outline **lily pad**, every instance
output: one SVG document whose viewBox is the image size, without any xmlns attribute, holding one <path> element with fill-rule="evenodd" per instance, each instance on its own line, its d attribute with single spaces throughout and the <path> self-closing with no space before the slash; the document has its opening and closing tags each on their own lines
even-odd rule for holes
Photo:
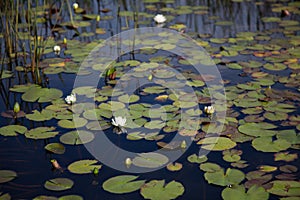
<svg viewBox="0 0 300 200">
<path fill-rule="evenodd" d="M 208 160 L 207 156 L 203 155 L 204 156 L 198 156 L 195 154 L 190 155 L 187 159 L 189 162 L 194 163 L 202 163 L 207 161 Z"/>
<path fill-rule="evenodd" d="M 83 197 L 82 197 L 78 195 L 64 195 L 66 196 L 62 196 L 57 199 L 59 200 L 83 200 Z"/>
<path fill-rule="evenodd" d="M 145 180 L 141 180 L 133 181 L 135 180 L 139 177 L 138 176 L 128 175 L 122 175 L 114 177 L 113 177 L 105 181 L 102 186 L 104 190 L 112 193 L 119 194 L 129 193 L 137 190 L 141 188 L 142 184 L 143 186 L 145 182 Z"/>
<path fill-rule="evenodd" d="M 165 180 L 153 180 L 143 185 L 140 192 L 142 196 L 146 199 L 157 200 L 168 200 L 175 199 L 183 194 L 185 189 L 184 190 L 184 186 L 180 183 L 175 181 L 172 181 L 167 184 L 165 184 Z"/>
<path fill-rule="evenodd" d="M 272 137 L 270 136 L 264 136 L 266 137 L 261 137 L 257 138 L 252 141 L 252 145 L 256 150 L 266 152 L 277 152 L 282 151 L 288 149 L 291 145 L 292 144 L 283 139 L 278 139 L 273 141 Z"/>
<path fill-rule="evenodd" d="M 133 159 L 132 163 L 136 166 L 148 168 L 156 168 L 166 164 L 167 163 L 169 159 L 164 155 L 157 153 L 149 152 L 151 153 L 142 153 L 138 154 L 138 156 Z"/>
<path fill-rule="evenodd" d="M 62 91 L 54 88 L 49 88 L 51 89 L 46 88 L 32 87 L 26 91 L 22 96 L 23 101 L 32 102 L 38 101 L 39 103 L 50 102 L 59 98 L 63 95 Z"/>
<path fill-rule="evenodd" d="M 23 126 L 19 125 L 7 125 L 9 126 L 4 126 L 0 128 L 0 135 L 7 136 L 17 136 L 19 132 L 19 134 L 24 134 L 27 130 L 27 128 Z"/>
<path fill-rule="evenodd" d="M 201 148 L 208 150 L 216 151 L 220 151 L 228 149 L 230 149 L 236 146 L 236 143 L 230 139 L 225 137 L 208 137 L 199 141 L 197 144 L 201 144 L 202 145 Z"/>
<path fill-rule="evenodd" d="M 3 183 L 8 182 L 16 178 L 17 177 L 17 173 L 11 170 L 0 170 L 0 183 Z"/>
<path fill-rule="evenodd" d="M 58 125 L 63 128 L 72 129 L 82 127 L 86 125 L 87 124 L 87 120 L 83 118 L 79 117 L 73 117 L 73 120 L 69 120 L 65 119 L 58 121 Z M 75 123 L 74 121 L 76 121 L 76 125 Z"/>
<path fill-rule="evenodd" d="M 298 181 L 286 181 L 276 180 L 271 182 L 272 186 L 271 188 L 267 190 L 269 193 L 281 196 L 299 196 L 300 186 L 300 182 Z"/>
<path fill-rule="evenodd" d="M 288 153 L 290 152 L 280 152 L 278 153 L 277 153 L 274 155 L 275 159 L 273 160 L 278 161 L 283 161 L 290 162 L 295 160 L 298 159 L 298 155 L 297 153 L 291 154 Z"/>
<path fill-rule="evenodd" d="M 11 200 L 11 197 L 9 193 L 2 194 L 0 191 L 0 200 Z"/>
<path fill-rule="evenodd" d="M 245 175 L 242 171 L 235 169 L 228 168 L 225 173 L 223 168 L 220 169 L 220 170 L 212 172 L 206 172 L 204 175 L 205 179 L 207 180 L 209 184 L 213 184 L 223 186 L 233 185 L 237 185 L 242 181 L 244 180 L 245 176 Z"/>
<path fill-rule="evenodd" d="M 246 190 L 243 185 L 234 185 L 233 187 L 229 187 L 225 188 L 222 192 L 222 196 L 224 200 L 238 200 L 242 199 L 247 200 L 267 200 L 269 197 L 269 193 L 265 191 L 266 190 L 262 187 L 259 187 L 255 185 L 253 185 L 246 193 Z"/>
<path fill-rule="evenodd" d="M 54 117 L 55 113 L 54 111 L 46 109 L 44 109 L 40 112 L 37 110 L 32 110 L 33 114 L 26 114 L 26 118 L 33 121 L 44 121 L 52 119 Z"/>
<path fill-rule="evenodd" d="M 60 137 L 60 141 L 65 144 L 74 145 L 78 145 L 87 143 L 93 140 L 95 136 L 94 135 L 93 133 L 88 131 L 82 130 L 77 130 L 75 131 L 71 131 L 66 133 Z"/>
<path fill-rule="evenodd" d="M 68 166 L 68 170 L 73 173 L 78 174 L 85 174 L 92 173 L 94 169 L 101 169 L 102 165 L 94 165 L 99 162 L 97 161 L 99 160 L 80 160 L 72 163 Z"/>
<path fill-rule="evenodd" d="M 252 123 L 246 123 L 238 127 L 238 130 L 242 133 L 252 136 L 272 136 L 276 134 L 278 132 L 268 129 L 273 129 L 277 127 L 278 126 L 268 123 L 264 122 L 256 123 L 250 122 Z"/>
<path fill-rule="evenodd" d="M 56 191 L 62 191 L 67 190 L 73 187 L 74 182 L 71 180 L 67 178 L 54 178 L 56 179 L 51 179 L 45 182 L 44 187 L 49 190 Z"/>
<path fill-rule="evenodd" d="M 169 171 L 177 171 L 181 170 L 183 165 L 180 163 L 176 162 L 174 163 L 170 163 L 166 166 Z"/>
<path fill-rule="evenodd" d="M 27 131 L 25 134 L 26 137 L 32 139 L 46 139 L 54 137 L 58 134 L 60 133 L 58 132 L 52 131 L 55 130 L 55 127 L 37 127 L 39 128 L 35 128 Z"/>
<path fill-rule="evenodd" d="M 63 154 L 65 152 L 65 148 L 62 144 L 58 143 L 49 143 L 51 144 L 47 144 L 44 148 L 49 151 L 56 154 Z"/>
</svg>

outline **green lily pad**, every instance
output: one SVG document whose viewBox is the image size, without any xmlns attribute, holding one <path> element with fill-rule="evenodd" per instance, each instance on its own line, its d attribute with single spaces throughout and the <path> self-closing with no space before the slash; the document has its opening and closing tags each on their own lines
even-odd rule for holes
<svg viewBox="0 0 300 200">
<path fill-rule="evenodd" d="M 222 170 L 222 169 L 218 164 L 212 163 L 206 162 L 208 163 L 204 163 L 200 165 L 200 169 L 206 172 L 214 172 Z"/>
<path fill-rule="evenodd" d="M 55 130 L 55 127 L 39 127 L 37 128 L 36 128 L 29 130 L 26 132 L 25 131 L 25 135 L 27 138 L 34 139 L 46 139 L 54 137 L 58 134 L 60 133 L 58 132 L 52 131 Z"/>
<path fill-rule="evenodd" d="M 87 124 L 87 120 L 83 118 L 79 117 L 73 117 L 73 120 L 69 120 L 65 119 L 58 121 L 58 125 L 63 128 L 72 129 L 82 127 L 86 125 Z M 76 125 L 74 122 L 76 119 Z"/>
<path fill-rule="evenodd" d="M 121 96 L 117 99 L 120 101 L 124 103 L 132 103 L 137 102 L 140 98 L 139 96 L 135 95 L 130 95 L 130 96 L 127 94 Z"/>
<path fill-rule="evenodd" d="M 58 143 L 49 143 L 51 144 L 47 144 L 44 148 L 49 151 L 56 154 L 63 154 L 65 152 L 65 148 L 62 144 Z"/>
<path fill-rule="evenodd" d="M 34 87 L 30 87 L 30 89 L 26 90 L 26 91 L 22 96 L 23 101 L 32 102 L 38 101 L 39 103 L 50 102 L 59 98 L 63 95 L 62 91 L 54 88 L 49 88 L 51 89 L 46 88 Z"/>
<path fill-rule="evenodd" d="M 3 183 L 8 182 L 16 178 L 17 177 L 17 173 L 11 170 L 0 170 L 0 183 Z"/>
<path fill-rule="evenodd" d="M 32 199 L 35 200 L 58 200 L 58 198 L 53 196 L 40 195 L 34 198 Z"/>
<path fill-rule="evenodd" d="M 151 121 L 144 124 L 144 127 L 150 129 L 160 129 L 164 127 L 165 125 L 165 123 L 163 121 L 159 120 L 151 120 Z"/>
<path fill-rule="evenodd" d="M 177 171 L 181 170 L 183 165 L 180 163 L 176 162 L 174 163 L 170 163 L 166 166 L 169 171 Z"/>
<path fill-rule="evenodd" d="M 292 144 L 300 144 L 300 135 L 296 133 L 297 132 L 293 129 L 288 129 L 290 130 L 282 130 L 278 132 L 276 136 L 278 139 L 282 139 L 287 141 Z"/>
<path fill-rule="evenodd" d="M 65 144 L 74 145 L 78 145 L 87 143 L 92 141 L 94 138 L 95 137 L 93 133 L 88 131 L 82 130 L 77 130 L 75 131 L 71 131 L 64 134 L 60 137 L 60 141 Z"/>
<path fill-rule="evenodd" d="M 62 196 L 57 199 L 59 200 L 83 200 L 83 197 L 82 197 L 78 195 L 64 195 L 66 196 Z"/>
<path fill-rule="evenodd" d="M 54 117 L 55 113 L 54 111 L 46 109 L 44 109 L 40 112 L 37 110 L 32 110 L 33 114 L 26 114 L 26 118 L 33 121 L 44 121 L 52 119 Z"/>
<path fill-rule="evenodd" d="M 149 152 L 151 153 L 142 153 L 138 154 L 138 156 L 133 159 L 132 163 L 136 166 L 148 168 L 156 168 L 166 164 L 167 163 L 169 159 L 164 155 L 157 153 Z"/>
<path fill-rule="evenodd" d="M 11 197 L 9 193 L 2 194 L 0 191 L 0 200 L 11 200 Z"/>
<path fill-rule="evenodd" d="M 222 152 L 223 156 L 223 159 L 228 162 L 236 162 L 240 160 L 241 159 L 240 154 L 241 156 L 242 152 L 234 149 L 230 150 L 226 150 Z"/>
<path fill-rule="evenodd" d="M 0 135 L 7 136 L 17 136 L 19 132 L 19 134 L 24 134 L 27 130 L 27 128 L 23 126 L 19 125 L 7 125 L 9 126 L 4 126 L 0 128 Z"/>
<path fill-rule="evenodd" d="M 72 163 L 68 166 L 68 170 L 73 173 L 78 174 L 83 174 L 92 173 L 94 169 L 101 169 L 102 165 L 94 165 L 99 162 L 96 160 L 80 160 Z"/>
<path fill-rule="evenodd" d="M 4 69 L 1 73 L 0 80 L 7 78 L 9 78 L 13 76 L 14 75 L 11 71 L 5 70 Z"/>
<path fill-rule="evenodd" d="M 267 190 L 269 193 L 274 194 L 280 196 L 299 196 L 300 186 L 300 182 L 298 181 L 290 181 L 276 180 L 271 182 L 272 186 L 271 188 Z"/>
<path fill-rule="evenodd" d="M 62 191 L 67 190 L 73 187 L 74 182 L 70 179 L 66 178 L 54 178 L 56 179 L 51 179 L 45 182 L 44 187 L 49 190 L 56 191 Z"/>
<path fill-rule="evenodd" d="M 273 113 L 269 112 L 265 112 L 263 116 L 267 119 L 271 120 L 272 121 L 279 121 L 286 120 L 288 118 L 288 114 L 280 112 Z"/>
<path fill-rule="evenodd" d="M 277 128 L 277 126 L 269 123 L 263 122 L 257 123 L 249 122 L 251 123 L 246 123 L 238 127 L 238 130 L 242 133 L 246 134 L 247 135 L 259 137 L 257 136 L 272 136 L 276 134 L 277 132 L 273 130 L 268 130 L 271 129 Z"/>
<path fill-rule="evenodd" d="M 140 192 L 142 196 L 146 199 L 157 200 L 168 200 L 175 199 L 183 194 L 185 189 L 184 188 L 184 187 L 180 182 L 172 181 L 167 184 L 165 184 L 165 180 L 153 180 L 143 185 Z"/>
<path fill-rule="evenodd" d="M 242 181 L 244 180 L 245 176 L 245 175 L 242 171 L 235 169 L 228 168 L 224 174 L 224 168 L 219 168 L 221 169 L 211 172 L 206 172 L 204 175 L 205 179 L 207 180 L 209 184 L 213 184 L 223 186 L 233 185 L 237 185 Z M 202 164 L 200 165 L 205 165 L 203 164 Z"/>
<path fill-rule="evenodd" d="M 288 149 L 291 145 L 291 143 L 283 139 L 278 139 L 273 141 L 272 137 L 270 136 L 266 136 L 262 137 L 256 138 L 252 141 L 252 145 L 256 150 L 266 152 L 277 152 L 282 151 Z"/>
<path fill-rule="evenodd" d="M 278 161 L 283 161 L 290 162 L 295 160 L 298 159 L 298 155 L 297 153 L 291 154 L 288 152 L 281 152 L 277 153 L 274 155 L 275 159 L 273 160 Z"/>
<path fill-rule="evenodd" d="M 266 190 L 262 187 L 259 187 L 255 185 L 254 185 L 250 188 L 249 188 L 247 192 L 243 185 L 234 185 L 233 187 L 229 187 L 225 188 L 222 192 L 222 196 L 224 200 L 238 200 L 242 199 L 247 200 L 267 200 L 269 197 L 269 193 L 265 191 Z"/>
<path fill-rule="evenodd" d="M 216 151 L 220 151 L 228 149 L 230 149 L 236 146 L 236 143 L 230 139 L 225 137 L 208 137 L 199 141 L 197 144 L 201 144 L 201 148 L 208 150 Z"/>
<path fill-rule="evenodd" d="M 139 177 L 138 176 L 128 175 L 122 175 L 114 177 L 113 177 L 105 181 L 102 186 L 104 190 L 112 193 L 119 194 L 129 193 L 137 190 L 141 188 L 142 184 L 143 186 L 145 182 L 145 180 L 141 180 L 133 181 L 135 180 Z"/>
<path fill-rule="evenodd" d="M 195 154 L 191 154 L 193 155 L 188 156 L 187 160 L 192 163 L 202 163 L 207 161 L 208 160 L 207 156 L 203 155 L 204 156 L 200 156 L 200 157 Z"/>
</svg>

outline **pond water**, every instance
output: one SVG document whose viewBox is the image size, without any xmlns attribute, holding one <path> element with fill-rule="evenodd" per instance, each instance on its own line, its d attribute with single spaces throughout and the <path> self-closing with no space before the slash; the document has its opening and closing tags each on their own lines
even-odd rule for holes
<svg viewBox="0 0 300 200">
<path fill-rule="evenodd" d="M 71 1 L 29 2 L 1 3 L 1 17 L 0 130 L 0 199 L 209 199 L 277 199 L 294 200 L 300 198 L 299 165 L 300 133 L 300 24 L 300 5 L 299 1 L 277 0 L 258 1 L 252 0 L 161 0 L 107 0 L 77 1 L 78 8 Z M 153 18 L 158 14 L 163 14 L 166 19 L 165 23 L 156 23 Z M 68 104 L 64 99 L 72 93 L 76 94 L 76 102 Z M 126 119 L 126 125 L 118 120 L 119 127 L 112 123 L 119 115 Z M 52 49 L 57 45 L 60 50 L 56 52 Z"/>
</svg>

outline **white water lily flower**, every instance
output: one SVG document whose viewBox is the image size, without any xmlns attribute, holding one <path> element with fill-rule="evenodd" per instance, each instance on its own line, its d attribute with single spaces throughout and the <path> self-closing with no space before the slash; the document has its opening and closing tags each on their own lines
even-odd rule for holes
<svg viewBox="0 0 300 200">
<path fill-rule="evenodd" d="M 132 163 L 132 160 L 130 158 L 126 158 L 125 163 L 128 168 Z"/>
<path fill-rule="evenodd" d="M 125 116 L 124 118 L 120 116 L 118 117 L 114 117 L 116 118 L 112 119 L 112 125 L 116 127 L 114 130 L 117 134 L 126 133 L 127 131 L 124 127 L 126 124 L 126 120 Z"/>
<path fill-rule="evenodd" d="M 160 24 L 165 22 L 166 21 L 166 17 L 165 16 L 161 14 L 158 14 L 153 18 L 156 23 Z"/>
<path fill-rule="evenodd" d="M 213 106 L 205 106 L 204 108 L 204 112 L 207 114 L 212 114 L 216 111 L 215 110 Z"/>
<path fill-rule="evenodd" d="M 57 56 L 58 55 L 60 54 L 61 47 L 59 45 L 55 45 L 53 48 L 53 50 Z"/>
<path fill-rule="evenodd" d="M 73 9 L 75 10 L 79 8 L 79 4 L 77 3 L 73 3 Z"/>
<path fill-rule="evenodd" d="M 112 124 L 117 127 L 124 127 L 126 123 L 126 119 L 124 116 L 124 118 L 120 116 L 119 117 L 115 117 L 115 119 L 112 119 Z"/>
<path fill-rule="evenodd" d="M 65 99 L 66 103 L 70 105 L 70 104 L 74 104 L 76 101 L 76 94 L 75 94 L 71 93 L 73 94 L 67 96 Z"/>
</svg>

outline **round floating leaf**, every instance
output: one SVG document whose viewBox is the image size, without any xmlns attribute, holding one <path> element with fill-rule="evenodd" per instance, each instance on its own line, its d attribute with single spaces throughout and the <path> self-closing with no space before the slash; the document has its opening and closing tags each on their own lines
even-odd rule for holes
<svg viewBox="0 0 300 200">
<path fill-rule="evenodd" d="M 63 154 L 65 152 L 65 148 L 62 144 L 58 143 L 49 143 L 51 144 L 47 144 L 44 148 L 49 151 L 56 154 Z"/>
<path fill-rule="evenodd" d="M 203 155 L 204 156 L 200 156 L 200 157 L 195 154 L 190 155 L 187 159 L 189 162 L 194 163 L 202 163 L 207 161 L 208 160 L 207 156 Z"/>
<path fill-rule="evenodd" d="M 273 140 L 271 136 L 264 136 L 266 137 L 261 137 L 257 138 L 252 141 L 252 145 L 256 150 L 266 152 L 277 152 L 282 151 L 288 149 L 291 145 L 292 144 L 283 139 L 278 139 L 274 141 Z"/>
<path fill-rule="evenodd" d="M 9 193 L 3 194 L 0 192 L 0 200 L 11 200 L 11 197 Z"/>
<path fill-rule="evenodd" d="M 82 127 L 86 125 L 87 124 L 87 120 L 83 118 L 79 117 L 73 117 L 73 120 L 69 120 L 65 119 L 58 121 L 58 125 L 63 128 L 72 129 Z M 76 121 L 76 124 L 73 122 Z"/>
<path fill-rule="evenodd" d="M 80 160 L 72 163 L 68 166 L 68 170 L 73 173 L 78 174 L 83 174 L 92 173 L 94 169 L 101 169 L 102 165 L 94 165 L 99 162 L 96 160 Z"/>
<path fill-rule="evenodd" d="M 255 185 L 253 185 L 246 193 L 244 186 L 242 185 L 234 185 L 233 187 L 229 187 L 225 188 L 222 192 L 222 196 L 224 200 L 242 200 L 240 199 L 249 200 L 267 200 L 269 197 L 269 193 L 265 191 L 266 190 L 262 187 L 259 187 Z"/>
<path fill-rule="evenodd" d="M 7 125 L 9 126 L 4 126 L 0 128 L 0 135 L 7 136 L 17 136 L 19 132 L 19 134 L 24 134 L 27 130 L 27 128 L 23 126 L 19 125 Z"/>
<path fill-rule="evenodd" d="M 231 140 L 231 139 L 224 137 L 208 137 L 199 141 L 197 144 L 201 144 L 202 145 L 201 148 L 203 148 L 207 150 L 218 151 L 229 149 L 230 149 L 236 146 L 236 143 Z"/>
<path fill-rule="evenodd" d="M 244 180 L 245 176 L 245 175 L 242 171 L 235 169 L 228 168 L 224 175 L 224 169 L 218 170 L 220 171 L 210 172 L 206 172 L 204 175 L 205 179 L 207 180 L 209 184 L 213 184 L 222 186 L 233 185 L 237 185 L 242 181 Z"/>
<path fill-rule="evenodd" d="M 32 200 L 58 200 L 58 198 L 53 196 L 52 196 L 41 195 L 36 197 Z"/>
<path fill-rule="evenodd" d="M 54 88 L 46 88 L 32 87 L 26 91 L 22 96 L 22 98 L 24 101 L 33 102 L 38 101 L 39 103 L 50 102 L 61 97 L 63 95 L 62 91 Z"/>
<path fill-rule="evenodd" d="M 54 117 L 55 113 L 54 111 L 46 109 L 45 109 L 40 112 L 37 110 L 33 110 L 33 114 L 26 114 L 26 118 L 33 121 L 44 121 L 52 119 Z"/>
<path fill-rule="evenodd" d="M 54 129 L 55 131 L 55 127 L 37 127 L 39 128 L 35 128 L 30 130 L 25 133 L 25 135 L 27 138 L 36 139 L 46 139 L 54 137 L 58 134 L 60 133 L 58 132 L 53 132 Z"/>
<path fill-rule="evenodd" d="M 269 112 L 265 112 L 263 116 L 267 119 L 271 120 L 272 121 L 279 121 L 286 120 L 288 118 L 288 114 L 279 112 L 273 113 Z"/>
<path fill-rule="evenodd" d="M 200 169 L 206 172 L 214 172 L 222 170 L 222 169 L 219 165 L 214 163 L 211 163 L 207 162 L 209 163 L 204 163 L 200 165 Z"/>
<path fill-rule="evenodd" d="M 153 120 L 144 124 L 144 127 L 150 129 L 160 129 L 164 127 L 165 125 L 166 124 L 162 121 L 160 120 Z"/>
<path fill-rule="evenodd" d="M 277 170 L 277 167 L 268 165 L 263 165 L 259 166 L 259 171 L 264 172 L 272 172 Z"/>
<path fill-rule="evenodd" d="M 83 200 L 83 197 L 82 197 L 78 195 L 64 195 L 66 196 L 59 197 L 58 200 Z"/>
<path fill-rule="evenodd" d="M 251 122 L 252 123 L 246 123 L 238 127 L 238 130 L 242 133 L 252 136 L 272 136 L 276 134 L 276 131 L 270 130 L 268 129 L 273 129 L 277 127 L 278 126 L 269 123 L 263 122 L 259 123 L 255 123 Z"/>
<path fill-rule="evenodd" d="M 92 141 L 94 138 L 95 137 L 93 133 L 88 131 L 82 130 L 77 130 L 75 131 L 71 131 L 66 133 L 60 137 L 60 141 L 65 144 L 74 145 L 78 145 L 87 143 Z"/>
<path fill-rule="evenodd" d="M 137 102 L 140 98 L 139 96 L 135 95 L 130 95 L 130 96 L 127 94 L 121 96 L 117 99 L 120 101 L 124 103 L 132 103 Z"/>
<path fill-rule="evenodd" d="M 181 170 L 183 165 L 181 163 L 175 162 L 177 163 L 170 163 L 166 166 L 169 171 L 177 171 Z"/>
<path fill-rule="evenodd" d="M 0 170 L 0 183 L 3 183 L 8 182 L 16 178 L 17 177 L 17 173 L 13 171 L 9 170 Z"/>
<path fill-rule="evenodd" d="M 142 196 L 146 199 L 157 200 L 168 200 L 175 199 L 179 196 L 181 196 L 184 192 L 184 187 L 181 183 L 174 181 L 172 181 L 165 185 L 165 180 L 152 180 L 141 187 L 141 191 L 140 192 Z"/>
<path fill-rule="evenodd" d="M 167 163 L 169 159 L 164 155 L 157 153 L 149 152 L 151 153 L 142 153 L 138 154 L 138 156 L 133 159 L 132 163 L 137 166 L 141 167 L 150 168 L 156 168 L 166 164 Z"/>
<path fill-rule="evenodd" d="M 129 193 L 137 190 L 141 188 L 141 187 L 145 182 L 145 180 L 141 180 L 135 181 L 138 177 L 139 176 L 127 175 L 123 175 L 119 176 L 113 177 L 105 181 L 102 186 L 104 190 L 112 193 L 119 194 Z"/>
<path fill-rule="evenodd" d="M 300 135 L 296 133 L 297 132 L 293 129 L 288 129 L 290 130 L 283 130 L 278 132 L 276 136 L 278 139 L 282 139 L 287 141 L 292 144 L 300 144 Z"/>
<path fill-rule="evenodd" d="M 44 187 L 49 190 L 56 191 L 61 191 L 66 190 L 72 188 L 72 187 L 74 183 L 73 181 L 67 178 L 54 178 L 56 179 L 51 179 L 45 182 Z"/>
<path fill-rule="evenodd" d="M 288 153 L 290 152 L 280 152 L 278 153 L 277 153 L 274 155 L 275 159 L 273 160 L 278 161 L 283 161 L 290 162 L 295 160 L 298 159 L 298 155 L 297 153 L 291 154 Z"/>
<path fill-rule="evenodd" d="M 271 182 L 272 186 L 271 188 L 267 190 L 269 193 L 281 196 L 299 196 L 300 186 L 300 182 L 298 181 L 286 181 L 276 180 Z"/>
</svg>

